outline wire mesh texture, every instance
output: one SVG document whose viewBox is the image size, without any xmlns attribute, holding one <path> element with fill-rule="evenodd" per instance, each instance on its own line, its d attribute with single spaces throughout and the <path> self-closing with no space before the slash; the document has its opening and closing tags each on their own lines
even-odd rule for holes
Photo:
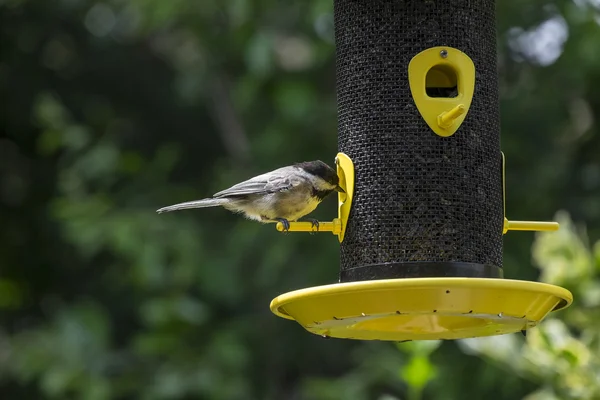
<svg viewBox="0 0 600 400">
<path fill-rule="evenodd" d="M 336 77 L 338 109 L 338 148 L 353 159 L 356 173 L 355 197 L 341 251 L 340 281 L 346 281 L 423 276 L 496 276 L 501 275 L 503 206 L 494 0 L 441 0 L 435 1 L 335 0 Z M 408 79 L 408 65 L 412 57 L 424 50 L 436 46 L 451 46 L 465 53 L 473 60 L 476 70 L 475 92 L 467 118 L 453 136 L 444 139 L 432 132 L 420 115 L 411 96 Z"/>
</svg>

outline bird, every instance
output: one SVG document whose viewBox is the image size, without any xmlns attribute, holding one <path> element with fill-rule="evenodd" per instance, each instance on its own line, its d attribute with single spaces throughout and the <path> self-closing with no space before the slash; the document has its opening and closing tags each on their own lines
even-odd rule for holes
<svg viewBox="0 0 600 400">
<path fill-rule="evenodd" d="M 324 198 L 334 191 L 345 193 L 339 184 L 339 178 L 335 170 L 321 160 L 298 163 L 280 168 L 254 177 L 234 185 L 229 188 L 216 193 L 210 198 L 180 203 L 158 209 L 156 213 L 162 213 L 182 210 L 220 206 L 235 213 L 243 214 L 246 218 L 263 223 L 281 222 L 285 231 L 289 230 L 290 222 L 294 222 L 314 211 Z M 314 219 L 308 219 L 313 225 L 318 231 L 318 221 Z"/>
</svg>

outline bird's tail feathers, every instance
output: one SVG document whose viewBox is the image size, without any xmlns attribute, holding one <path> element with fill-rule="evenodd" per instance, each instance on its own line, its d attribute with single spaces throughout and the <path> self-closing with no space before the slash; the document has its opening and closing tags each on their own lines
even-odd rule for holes
<svg viewBox="0 0 600 400">
<path fill-rule="evenodd" d="M 182 210 L 186 209 L 205 208 L 210 207 L 221 206 L 228 203 L 228 199 L 224 198 L 208 198 L 206 199 L 198 200 L 181 203 L 176 204 L 158 209 L 156 212 L 161 213 Z"/>
</svg>

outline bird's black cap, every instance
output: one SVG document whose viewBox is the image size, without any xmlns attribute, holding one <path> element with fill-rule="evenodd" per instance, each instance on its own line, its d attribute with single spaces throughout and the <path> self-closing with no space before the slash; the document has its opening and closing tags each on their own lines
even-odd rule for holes
<svg viewBox="0 0 600 400">
<path fill-rule="evenodd" d="M 336 171 L 327 164 L 319 160 L 316 161 L 304 162 L 296 164 L 296 166 L 302 169 L 311 174 L 318 176 L 327 182 L 333 185 L 339 185 L 339 179 Z"/>
</svg>

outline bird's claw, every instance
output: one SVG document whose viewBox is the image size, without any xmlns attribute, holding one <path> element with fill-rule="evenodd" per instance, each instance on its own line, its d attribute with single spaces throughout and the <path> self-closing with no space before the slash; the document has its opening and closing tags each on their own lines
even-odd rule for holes
<svg viewBox="0 0 600 400">
<path fill-rule="evenodd" d="M 310 218 L 306 218 L 307 222 L 311 222 L 312 228 L 313 229 L 311 233 L 314 234 L 314 233 L 319 231 L 319 221 L 315 219 Z"/>
<path fill-rule="evenodd" d="M 288 232 L 290 228 L 290 224 L 288 220 L 284 218 L 275 218 L 275 220 L 282 223 L 284 230 L 283 228 L 283 232 Z"/>
</svg>

